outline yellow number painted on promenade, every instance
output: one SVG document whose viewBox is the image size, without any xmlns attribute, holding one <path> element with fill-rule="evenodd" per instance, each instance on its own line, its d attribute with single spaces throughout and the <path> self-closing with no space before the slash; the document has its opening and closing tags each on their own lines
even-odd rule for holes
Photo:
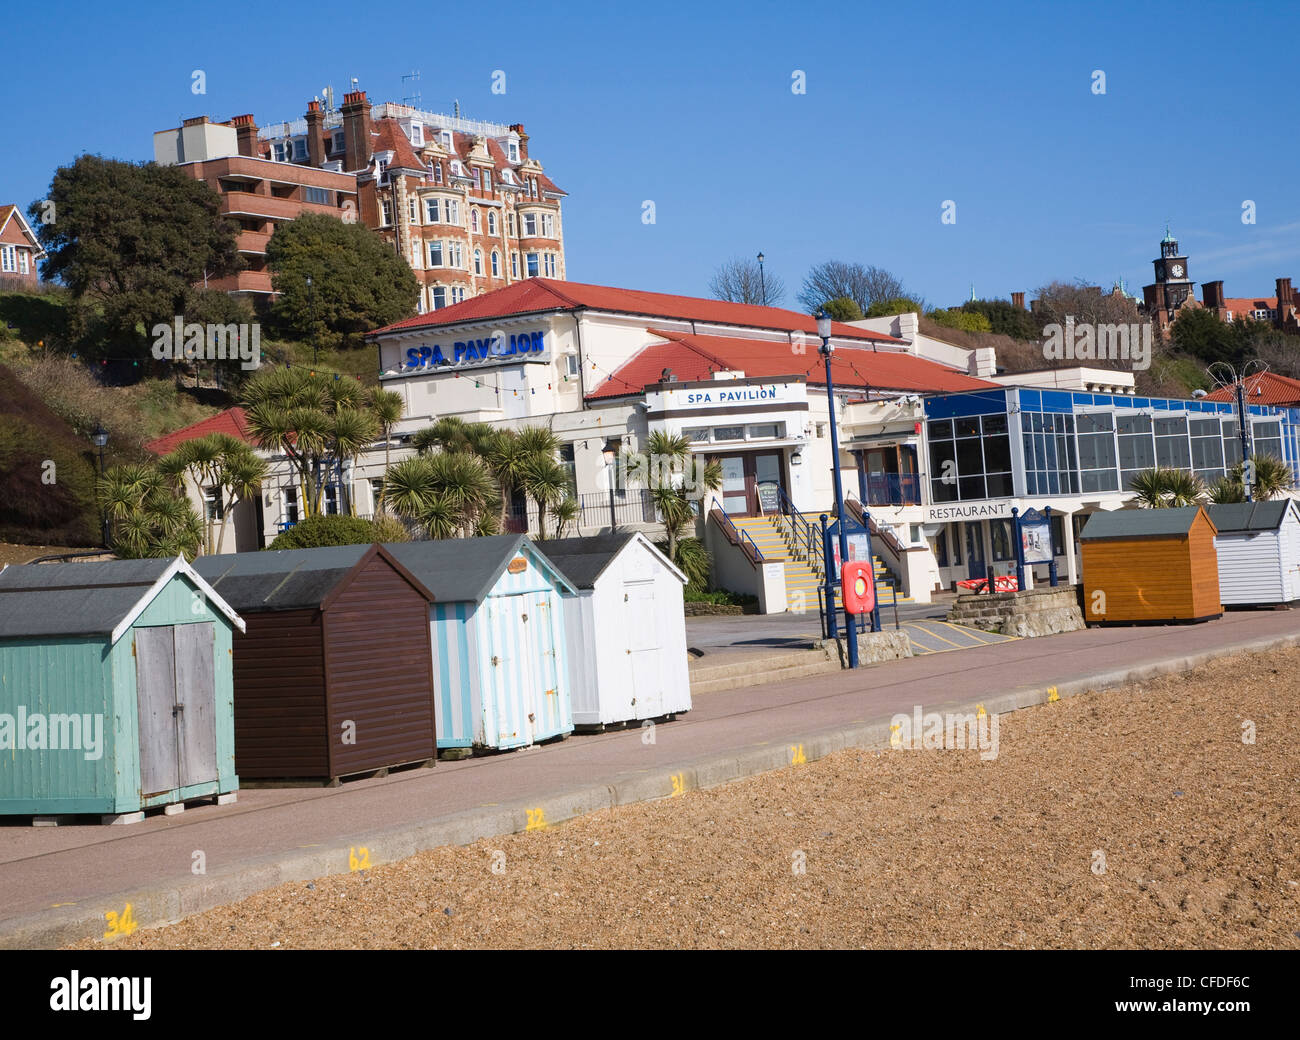
<svg viewBox="0 0 1300 1040">
<path fill-rule="evenodd" d="M 351 847 L 349 854 L 349 867 L 352 872 L 370 869 L 370 855 L 367 847 Z"/>
<path fill-rule="evenodd" d="M 791 765 L 805 764 L 807 760 L 805 754 L 802 744 L 791 745 Z"/>
<path fill-rule="evenodd" d="M 110 939 L 119 936 L 132 934 L 137 928 L 137 923 L 134 919 L 132 905 L 127 903 L 124 910 L 120 915 L 113 911 L 106 912 L 105 917 L 110 929 L 104 933 L 104 939 Z"/>
<path fill-rule="evenodd" d="M 672 784 L 672 791 L 671 796 L 676 797 L 685 793 L 684 774 L 673 774 L 671 778 Z"/>
<path fill-rule="evenodd" d="M 532 831 L 546 829 L 547 825 L 544 814 L 544 810 L 541 807 L 533 809 L 526 809 L 527 817 L 526 831 Z"/>
</svg>

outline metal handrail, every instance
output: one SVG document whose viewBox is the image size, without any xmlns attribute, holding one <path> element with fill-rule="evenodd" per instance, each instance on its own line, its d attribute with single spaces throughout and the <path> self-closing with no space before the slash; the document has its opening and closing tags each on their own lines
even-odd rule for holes
<svg viewBox="0 0 1300 1040">
<path fill-rule="evenodd" d="M 738 545 L 754 564 L 763 563 L 765 559 L 762 553 L 747 532 L 738 530 L 726 512 L 716 507 L 711 510 L 709 515 L 722 529 L 732 543 Z M 747 541 L 750 548 L 745 547 Z"/>
<path fill-rule="evenodd" d="M 779 515 L 789 524 L 790 546 L 792 553 L 800 543 L 808 564 L 820 580 L 824 580 L 824 561 L 819 546 L 819 532 L 797 509 L 786 494 L 783 487 L 778 484 Z"/>
</svg>

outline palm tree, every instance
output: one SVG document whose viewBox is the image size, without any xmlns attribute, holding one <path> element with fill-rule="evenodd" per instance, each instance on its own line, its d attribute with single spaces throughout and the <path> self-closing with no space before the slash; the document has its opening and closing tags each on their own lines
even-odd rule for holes
<svg viewBox="0 0 1300 1040">
<path fill-rule="evenodd" d="M 384 476 L 387 476 L 390 463 L 390 447 L 393 430 L 402 417 L 404 410 L 404 400 L 401 394 L 376 387 L 370 393 L 370 408 L 375 417 L 384 440 L 385 456 Z M 383 485 L 376 506 L 376 513 L 382 512 L 384 504 Z"/>
<path fill-rule="evenodd" d="M 352 497 L 342 476 L 344 465 L 358 456 L 373 443 L 379 432 L 379 422 L 371 412 L 357 410 L 347 404 L 338 409 L 332 417 L 327 440 L 327 454 L 338 467 L 347 510 L 350 515 L 354 512 Z"/>
<path fill-rule="evenodd" d="M 1260 501 L 1284 497 L 1296 487 L 1294 475 L 1288 465 L 1273 455 L 1251 456 L 1254 472 L 1254 479 L 1251 487 L 1253 500 Z M 1231 476 L 1234 483 L 1243 484 L 1244 467 L 1239 463 L 1232 468 Z"/>
<path fill-rule="evenodd" d="M 715 461 L 706 464 L 691 454 L 689 437 L 656 430 L 647 437 L 646 446 L 648 457 L 634 455 L 625 456 L 625 467 L 630 480 L 647 482 L 650 486 L 650 492 L 665 529 L 668 558 L 681 566 L 679 547 L 688 531 L 695 523 L 696 513 L 691 502 L 706 492 L 720 489 L 722 481 L 721 465 Z"/>
<path fill-rule="evenodd" d="M 1136 472 L 1130 483 L 1130 490 L 1134 491 L 1141 506 L 1147 508 L 1176 508 L 1194 505 L 1206 492 L 1205 486 L 1198 476 L 1187 470 L 1159 466 Z"/>
<path fill-rule="evenodd" d="M 1245 490 L 1243 485 L 1229 476 L 1223 476 L 1214 481 L 1207 489 L 1210 502 L 1217 504 L 1245 503 Z"/>
<path fill-rule="evenodd" d="M 525 470 L 531 456 L 525 441 L 514 430 L 501 430 L 498 437 L 488 450 L 485 457 L 501 490 L 501 501 L 499 515 L 499 527 L 505 529 L 508 512 L 516 490 L 521 485 Z"/>
<path fill-rule="evenodd" d="M 115 552 L 123 558 L 170 557 L 183 554 L 190 560 L 197 554 L 204 534 L 203 525 L 187 499 L 176 491 L 175 477 L 155 466 L 136 463 L 111 468 L 97 481 L 96 491 L 110 524 L 110 543 Z"/>
<path fill-rule="evenodd" d="M 497 487 L 485 463 L 476 456 L 461 452 L 418 455 L 393 465 L 385 480 L 385 495 L 390 506 L 398 515 L 412 519 L 423 526 L 433 538 L 458 537 L 483 527 L 485 514 L 494 525 L 496 516 L 488 511 L 495 502 Z"/>
<path fill-rule="evenodd" d="M 531 453 L 523 469 L 521 485 L 527 495 L 533 498 L 538 510 L 539 538 L 546 539 L 546 517 L 548 510 L 559 505 L 569 496 L 569 472 L 553 455 Z"/>
<path fill-rule="evenodd" d="M 205 508 L 202 520 L 204 529 L 203 552 L 208 555 L 222 550 L 229 525 L 225 520 L 237 504 L 256 495 L 267 472 L 266 462 L 243 441 L 224 433 L 215 433 L 185 442 L 157 464 L 159 471 L 171 478 L 178 488 L 187 480 L 195 486 L 204 500 L 209 493 L 216 497 L 215 508 L 211 510 Z M 217 517 L 222 518 L 221 533 L 214 546 L 213 533 Z"/>
</svg>

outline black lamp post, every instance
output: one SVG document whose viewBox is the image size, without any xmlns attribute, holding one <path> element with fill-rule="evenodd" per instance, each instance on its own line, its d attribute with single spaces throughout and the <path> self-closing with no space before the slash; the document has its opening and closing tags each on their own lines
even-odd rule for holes
<svg viewBox="0 0 1300 1040">
<path fill-rule="evenodd" d="M 109 436 L 108 432 L 102 427 L 102 423 L 97 422 L 97 426 L 91 436 L 92 443 L 98 448 L 100 477 L 102 481 L 105 474 L 104 449 L 107 443 Z M 101 505 L 102 537 L 106 549 L 109 543 L 109 534 L 107 513 Z"/>
<path fill-rule="evenodd" d="M 765 257 L 761 251 L 756 255 L 760 270 L 760 284 L 761 304 L 766 306 L 767 302 L 765 288 L 764 263 Z"/>
<path fill-rule="evenodd" d="M 832 328 L 832 318 L 821 308 L 816 315 L 817 333 L 822 342 L 820 353 L 824 356 L 829 413 L 829 422 L 832 445 L 832 470 L 836 502 L 836 512 L 841 576 L 847 559 L 847 539 L 838 444 L 837 423 L 831 362 L 833 349 L 830 343 Z M 850 669 L 858 668 L 858 651 L 855 615 L 846 610 L 846 635 Z M 830 573 L 827 574 L 827 610 L 836 611 Z"/>
<path fill-rule="evenodd" d="M 305 279 L 308 295 L 309 311 L 310 333 L 313 352 L 313 365 L 317 364 L 317 351 L 314 326 L 314 307 L 313 280 L 311 276 L 307 275 Z"/>
</svg>

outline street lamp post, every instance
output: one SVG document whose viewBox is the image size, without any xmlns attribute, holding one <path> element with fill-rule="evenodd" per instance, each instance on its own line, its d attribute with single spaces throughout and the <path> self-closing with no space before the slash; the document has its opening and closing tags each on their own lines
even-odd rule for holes
<svg viewBox="0 0 1300 1040">
<path fill-rule="evenodd" d="M 761 251 L 756 255 L 760 270 L 760 286 L 761 304 L 766 306 L 768 302 L 766 296 L 765 286 L 764 267 L 763 268 L 765 257 Z"/>
<path fill-rule="evenodd" d="M 313 280 L 311 276 L 307 274 L 305 281 L 308 293 L 309 312 L 310 334 L 313 353 L 313 365 L 317 364 L 317 350 L 314 326 L 314 305 Z"/>
<path fill-rule="evenodd" d="M 615 505 L 616 462 L 618 453 L 618 443 L 615 439 L 611 438 L 604 443 L 603 456 L 609 468 L 608 472 L 609 482 L 609 504 L 611 533 L 615 531 L 617 527 Z"/>
<path fill-rule="evenodd" d="M 96 428 L 92 434 L 92 443 L 98 448 L 100 477 L 102 481 L 105 474 L 104 449 L 107 443 L 109 435 L 107 431 L 102 427 L 102 423 L 97 422 Z M 105 548 L 109 545 L 108 515 L 106 509 L 101 505 L 102 536 Z"/>
<path fill-rule="evenodd" d="M 832 472 L 834 482 L 841 576 L 848 558 L 846 529 L 838 444 L 837 423 L 831 362 L 833 348 L 830 343 L 832 328 L 832 320 L 822 307 L 816 315 L 817 333 L 822 342 L 820 350 L 825 360 L 825 365 L 832 453 Z M 846 610 L 846 632 L 849 666 L 852 670 L 858 667 L 857 629 L 854 615 Z M 828 574 L 828 596 L 827 609 L 833 612 L 836 608 L 833 593 Z"/>
</svg>

